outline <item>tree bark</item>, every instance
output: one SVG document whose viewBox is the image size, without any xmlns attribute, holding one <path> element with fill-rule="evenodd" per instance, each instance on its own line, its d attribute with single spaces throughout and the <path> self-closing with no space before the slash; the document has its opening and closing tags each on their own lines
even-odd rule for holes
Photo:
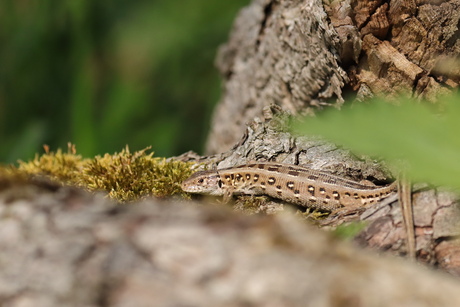
<svg viewBox="0 0 460 307">
<path fill-rule="evenodd" d="M 272 133 L 271 127 L 253 128 L 263 122 L 265 109 L 275 106 L 290 114 L 311 114 L 326 107 L 340 107 L 344 102 L 344 94 L 353 95 L 359 100 L 378 94 L 396 98 L 402 93 L 432 101 L 457 87 L 460 80 L 460 64 L 458 60 L 460 52 L 460 0 L 438 2 L 345 0 L 321 3 L 315 0 L 255 0 L 241 12 L 236 20 L 229 40 L 220 50 L 217 63 L 222 75 L 224 92 L 215 111 L 206 151 L 213 154 L 212 167 L 226 167 L 257 160 L 274 161 L 305 165 L 317 169 L 328 170 L 339 175 L 358 180 L 367 179 L 376 181 L 388 178 L 371 160 L 362 161 L 334 145 L 315 140 L 302 141 L 286 133 Z M 460 234 L 455 220 L 449 220 L 449 216 L 459 217 L 457 197 L 433 188 L 413 194 L 417 242 L 417 258 L 426 263 L 440 266 L 455 274 L 459 274 L 458 242 L 455 238 Z M 376 247 L 402 255 L 406 253 L 401 214 L 398 203 L 393 200 L 373 209 L 362 209 L 357 212 L 331 216 L 322 225 L 334 225 L 353 220 L 372 220 L 371 224 L 355 239 L 363 245 Z M 277 212 L 281 208 L 263 205 L 253 211 Z M 242 140 L 237 143 L 246 127 L 253 119 Z"/>
<path fill-rule="evenodd" d="M 302 113 L 310 114 L 329 106 L 340 107 L 344 101 L 344 92 L 362 99 L 374 94 L 385 93 L 388 97 L 403 93 L 435 101 L 436 97 L 458 87 L 460 79 L 460 37 L 459 32 L 460 0 L 423 2 L 407 0 L 393 1 L 378 0 L 374 1 L 342 0 L 322 3 L 317 0 L 254 0 L 249 6 L 242 10 L 235 22 L 229 41 L 220 49 L 217 64 L 223 79 L 223 94 L 215 111 L 208 140 L 207 153 L 214 154 L 228 150 L 241 136 L 247 123 L 255 117 L 262 116 L 263 108 L 274 104 L 293 114 Z"/>
<path fill-rule="evenodd" d="M 278 306 L 397 306 L 459 306 L 458 282 L 450 277 L 401 260 L 387 257 L 378 257 L 300 222 L 291 215 L 250 216 L 232 213 L 223 206 L 205 206 L 191 202 L 147 200 L 142 203 L 125 206 L 111 203 L 100 195 L 91 195 L 81 190 L 43 182 L 17 182 L 0 177 L 0 300 L 3 306 L 27 307 L 82 306 Z"/>
<path fill-rule="evenodd" d="M 390 179 L 390 172 L 381 162 L 365 156 L 358 157 L 349 151 L 319 138 L 295 136 L 281 129 L 286 126 L 284 115 L 276 114 L 277 107 L 274 114 L 265 109 L 265 119 L 257 119 L 249 126 L 240 142 L 227 152 L 207 157 L 197 157 L 186 154 L 179 158 L 186 161 L 194 161 L 207 164 L 209 168 L 218 169 L 258 161 L 274 161 L 304 166 L 314 169 L 326 171 L 358 182 L 364 180 L 383 183 Z M 459 243 L 460 229 L 458 222 L 460 218 L 460 207 L 459 196 L 442 188 L 432 188 L 425 185 L 416 184 L 414 188 L 412 199 L 415 229 L 416 255 L 418 261 L 447 271 L 454 275 L 460 276 L 460 247 Z M 351 222 L 366 222 L 364 229 L 357 234 L 354 241 L 363 247 L 368 247 L 402 257 L 407 255 L 406 236 L 401 209 L 396 194 L 376 205 L 357 208 L 345 208 L 332 214 L 323 220 L 314 222 L 324 228 L 332 228 Z M 260 213 L 269 214 L 278 213 L 288 208 L 297 210 L 300 215 L 306 208 L 295 206 L 273 199 L 255 201 L 250 197 L 242 197 L 237 199 L 233 209 L 249 214 Z"/>
<path fill-rule="evenodd" d="M 343 102 L 342 89 L 348 79 L 343 69 L 339 66 L 337 52 L 339 45 L 338 36 L 330 23 L 320 1 L 316 0 L 302 1 L 282 1 L 256 0 L 243 10 L 236 20 L 229 41 L 220 49 L 217 61 L 217 65 L 223 78 L 223 95 L 215 111 L 207 146 L 208 153 L 216 153 L 225 151 L 235 144 L 242 134 L 247 123 L 257 116 L 261 116 L 263 108 L 275 104 L 287 111 L 295 114 L 299 112 L 312 113 L 314 109 L 327 105 L 340 106 Z"/>
</svg>

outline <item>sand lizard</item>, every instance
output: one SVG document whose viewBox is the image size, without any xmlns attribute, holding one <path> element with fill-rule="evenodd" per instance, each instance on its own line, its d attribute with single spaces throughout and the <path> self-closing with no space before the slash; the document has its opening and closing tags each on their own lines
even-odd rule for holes
<svg viewBox="0 0 460 307">
<path fill-rule="evenodd" d="M 386 186 L 379 186 L 357 182 L 321 171 L 309 169 L 304 167 L 279 163 L 265 162 L 255 163 L 217 170 L 196 172 L 182 183 L 182 189 L 187 192 L 220 196 L 224 195 L 224 200 L 228 200 L 233 194 L 266 195 L 303 206 L 327 210 L 333 210 L 345 206 L 361 206 L 376 202 L 390 195 L 397 187 L 396 182 Z"/>
</svg>

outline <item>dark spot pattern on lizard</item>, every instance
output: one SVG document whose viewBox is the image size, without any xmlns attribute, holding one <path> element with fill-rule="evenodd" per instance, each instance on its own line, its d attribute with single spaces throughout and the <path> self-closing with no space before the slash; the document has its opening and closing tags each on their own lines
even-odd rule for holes
<svg viewBox="0 0 460 307">
<path fill-rule="evenodd" d="M 340 199 L 340 195 L 337 191 L 333 191 L 333 193 L 332 193 L 335 200 L 339 200 Z"/>
</svg>

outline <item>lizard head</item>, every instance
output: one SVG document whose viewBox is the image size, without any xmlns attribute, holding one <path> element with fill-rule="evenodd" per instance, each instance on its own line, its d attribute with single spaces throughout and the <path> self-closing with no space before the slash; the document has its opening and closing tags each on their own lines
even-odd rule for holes
<svg viewBox="0 0 460 307">
<path fill-rule="evenodd" d="M 186 192 L 193 193 L 206 194 L 219 196 L 224 194 L 222 188 L 222 182 L 219 175 L 216 171 L 200 171 L 193 174 L 187 179 L 183 181 L 181 186 L 182 190 Z"/>
</svg>

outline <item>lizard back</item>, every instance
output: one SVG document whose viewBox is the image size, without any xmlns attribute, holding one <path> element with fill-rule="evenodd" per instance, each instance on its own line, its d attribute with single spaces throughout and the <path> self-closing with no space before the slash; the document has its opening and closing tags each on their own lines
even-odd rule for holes
<svg viewBox="0 0 460 307">
<path fill-rule="evenodd" d="M 214 188 L 209 188 L 209 181 L 207 187 L 202 187 L 201 193 L 220 195 L 242 194 L 259 195 L 264 194 L 293 203 L 308 207 L 312 207 L 327 210 L 332 210 L 342 206 L 365 205 L 376 202 L 386 197 L 394 191 L 396 187 L 395 183 L 388 186 L 377 186 L 357 182 L 321 171 L 309 169 L 304 167 L 279 163 L 260 162 L 222 169 L 201 174 L 197 173 L 195 177 L 195 187 L 200 185 L 198 181 L 204 181 L 200 176 L 207 178 L 212 174 L 220 179 L 213 182 Z M 200 193 L 199 188 L 192 192 Z"/>
</svg>

